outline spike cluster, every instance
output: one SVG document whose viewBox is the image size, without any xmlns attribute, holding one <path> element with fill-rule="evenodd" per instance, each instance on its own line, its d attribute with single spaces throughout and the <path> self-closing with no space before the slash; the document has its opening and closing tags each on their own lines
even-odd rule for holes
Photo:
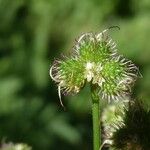
<svg viewBox="0 0 150 150">
<path fill-rule="evenodd" d="M 61 93 L 68 94 L 72 93 L 75 94 L 79 92 L 84 86 L 86 82 L 90 82 L 92 84 L 96 84 L 99 88 L 99 94 L 102 99 L 111 100 L 118 100 L 126 98 L 131 92 L 131 88 L 139 74 L 138 68 L 129 60 L 118 54 L 116 47 L 116 43 L 108 36 L 108 28 L 100 33 L 96 34 L 92 33 L 86 33 L 80 36 L 76 42 L 73 48 L 73 55 L 69 58 L 64 59 L 66 60 L 55 60 L 50 70 L 50 76 L 58 85 L 59 96 L 61 96 Z"/>
<path fill-rule="evenodd" d="M 100 146 L 102 147 L 106 144 L 111 145 L 113 144 L 113 140 L 112 138 L 115 132 L 119 129 L 125 126 L 124 122 L 125 114 L 125 113 L 128 109 L 128 100 L 126 101 L 121 101 L 116 104 L 117 103 L 110 104 L 106 106 L 108 107 L 105 107 L 102 113 L 101 120 L 102 120 L 103 132 L 103 137 L 104 141 L 102 145 Z"/>
</svg>

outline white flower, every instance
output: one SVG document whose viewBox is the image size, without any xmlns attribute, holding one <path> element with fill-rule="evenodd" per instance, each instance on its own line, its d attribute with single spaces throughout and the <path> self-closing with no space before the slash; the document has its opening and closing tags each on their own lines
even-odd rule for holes
<svg viewBox="0 0 150 150">
<path fill-rule="evenodd" d="M 92 70 L 94 67 L 94 63 L 93 62 L 91 63 L 92 62 L 87 62 L 85 66 L 85 69 L 88 70 Z"/>
<path fill-rule="evenodd" d="M 15 146 L 15 150 L 23 150 L 24 148 L 25 147 L 21 144 L 18 144 Z"/>
<path fill-rule="evenodd" d="M 95 63 L 91 62 L 93 63 L 89 62 L 87 62 L 85 66 L 85 78 L 86 78 L 88 82 L 90 82 L 94 76 L 94 73 L 93 68 L 94 70 Z"/>
</svg>

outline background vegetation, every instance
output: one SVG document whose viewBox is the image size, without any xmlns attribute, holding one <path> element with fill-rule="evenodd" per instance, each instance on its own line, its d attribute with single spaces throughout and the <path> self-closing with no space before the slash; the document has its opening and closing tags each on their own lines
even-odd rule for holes
<svg viewBox="0 0 150 150">
<path fill-rule="evenodd" d="M 150 88 L 150 41 L 150 0 L 125 0 L 127 1 L 119 0 L 53 0 L 0 0 L 0 140 L 28 143 L 35 150 L 71 150 L 92 150 L 92 130 L 90 106 L 90 99 L 86 89 L 79 95 L 71 97 L 72 96 L 63 97 L 64 103 L 66 107 L 66 111 L 60 106 L 56 87 L 49 76 L 49 69 L 51 64 L 55 57 L 59 57 L 61 53 L 68 53 L 72 47 L 76 38 L 82 33 L 90 31 L 96 32 L 100 32 L 104 29 L 113 25 L 118 25 L 122 30 L 111 32 L 112 37 L 118 44 L 119 51 L 129 58 L 133 60 L 139 67 L 143 76 L 138 82 L 134 91 L 134 95 L 144 102 L 146 108 L 150 109 L 150 104 L 149 100 L 150 94 L 149 90 Z"/>
</svg>

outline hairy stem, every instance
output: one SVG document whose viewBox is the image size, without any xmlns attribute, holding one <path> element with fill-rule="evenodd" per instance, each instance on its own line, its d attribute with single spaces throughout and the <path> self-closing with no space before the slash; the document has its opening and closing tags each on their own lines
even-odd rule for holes
<svg viewBox="0 0 150 150">
<path fill-rule="evenodd" d="M 97 87 L 93 85 L 91 85 L 91 91 L 92 105 L 92 109 L 93 125 L 93 150 L 99 150 L 101 143 L 101 138 L 100 123 L 100 109 L 99 98 L 98 94 Z"/>
</svg>

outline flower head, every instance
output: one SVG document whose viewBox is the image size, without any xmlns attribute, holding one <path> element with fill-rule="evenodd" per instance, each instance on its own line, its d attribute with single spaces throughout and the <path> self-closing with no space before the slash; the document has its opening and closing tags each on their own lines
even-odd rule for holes
<svg viewBox="0 0 150 150">
<path fill-rule="evenodd" d="M 107 35 L 108 29 L 107 29 L 98 34 L 90 33 L 86 33 L 80 36 L 75 45 L 73 49 L 73 54 L 71 57 L 64 60 L 56 60 L 52 66 L 50 70 L 50 75 L 53 80 L 57 83 L 59 91 L 59 97 L 62 93 L 67 94 L 71 93 L 75 94 L 79 92 L 84 86 L 86 82 L 90 82 L 92 84 L 96 84 L 99 89 L 99 94 L 102 99 L 112 100 L 117 100 L 126 98 L 130 94 L 132 86 L 139 75 L 138 69 L 133 63 L 122 56 L 118 54 L 116 47 L 116 43 Z"/>
<path fill-rule="evenodd" d="M 103 129 L 103 138 L 104 140 L 102 145 L 100 146 L 102 147 L 106 144 L 111 145 L 113 144 L 113 140 L 112 138 L 114 134 L 118 129 L 123 127 L 125 126 L 124 121 L 125 115 L 125 111 L 128 110 L 128 100 L 124 101 L 121 101 L 116 104 L 117 103 L 112 103 L 106 106 L 103 111 L 101 117 Z"/>
</svg>

